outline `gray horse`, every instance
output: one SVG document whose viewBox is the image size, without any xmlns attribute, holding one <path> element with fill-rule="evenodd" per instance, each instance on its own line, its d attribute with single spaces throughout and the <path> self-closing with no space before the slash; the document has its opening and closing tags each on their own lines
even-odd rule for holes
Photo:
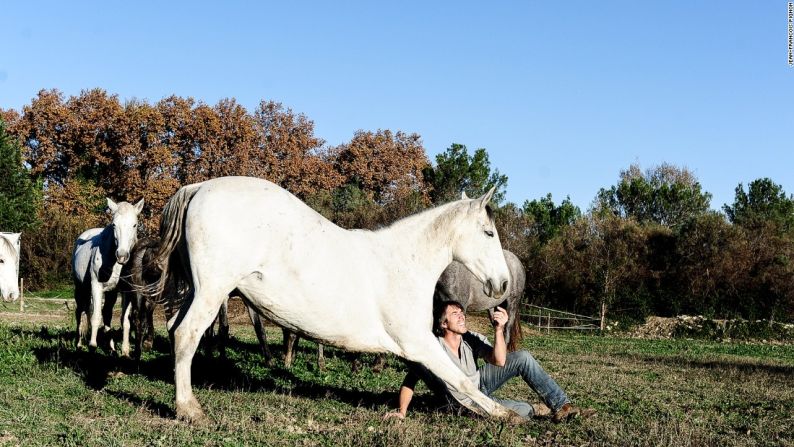
<svg viewBox="0 0 794 447">
<path fill-rule="evenodd" d="M 518 257 L 513 253 L 507 250 L 503 251 L 510 273 L 509 289 L 500 299 L 493 299 L 484 293 L 483 284 L 461 263 L 453 261 L 442 274 L 437 283 L 433 301 L 446 300 L 458 301 L 466 311 L 481 311 L 488 310 L 489 316 L 493 318 L 493 309 L 500 305 L 508 311 L 509 320 L 505 328 L 505 338 L 508 345 L 508 350 L 514 351 L 522 338 L 519 319 L 520 307 L 520 301 L 523 295 L 526 280 L 524 267 Z"/>
</svg>

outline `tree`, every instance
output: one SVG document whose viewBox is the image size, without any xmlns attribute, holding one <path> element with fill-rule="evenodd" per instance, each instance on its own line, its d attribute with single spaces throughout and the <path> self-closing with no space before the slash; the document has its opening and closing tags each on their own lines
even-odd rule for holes
<svg viewBox="0 0 794 447">
<path fill-rule="evenodd" d="M 568 196 L 559 206 L 555 206 L 550 193 L 539 200 L 525 201 L 523 207 L 523 212 L 528 215 L 532 216 L 533 220 L 532 230 L 537 236 L 541 243 L 545 243 L 560 233 L 561 229 L 566 226 L 571 225 L 575 220 L 581 216 L 581 212 L 578 207 L 572 204 Z"/>
<path fill-rule="evenodd" d="M 665 163 L 642 173 L 638 165 L 631 165 L 628 169 L 621 172 L 619 184 L 608 189 L 600 188 L 595 201 L 595 209 L 608 210 L 621 217 L 633 218 L 640 223 L 652 222 L 672 228 L 679 226 L 694 217 L 704 213 L 709 209 L 711 194 L 701 191 L 701 187 L 694 175 L 688 170 Z"/>
<path fill-rule="evenodd" d="M 324 141 L 314 135 L 314 123 L 302 114 L 298 114 L 278 103 L 270 101 L 262 101 L 254 114 L 258 136 L 258 152 L 252 156 L 252 162 L 260 168 L 246 174 L 267 179 L 278 184 L 301 198 L 306 198 L 323 190 L 332 190 L 343 183 L 343 178 L 334 168 L 332 155 L 324 146 Z"/>
<path fill-rule="evenodd" d="M 454 143 L 444 152 L 436 156 L 436 166 L 426 170 L 426 177 L 432 186 L 431 199 L 436 204 L 458 199 L 463 191 L 470 197 L 479 197 L 495 185 L 496 189 L 491 202 L 498 206 L 504 198 L 508 179 L 506 175 L 501 174 L 497 169 L 491 170 L 488 152 L 483 148 L 477 149 L 472 156 L 469 156 L 465 145 Z"/>
<path fill-rule="evenodd" d="M 423 173 L 429 165 L 419 134 L 409 134 L 399 131 L 395 133 L 389 130 L 379 130 L 375 132 L 357 131 L 351 141 L 334 149 L 334 162 L 337 169 L 343 176 L 345 184 L 355 185 L 372 200 L 384 206 L 416 193 L 422 201 L 426 201 L 428 189 Z"/>
<path fill-rule="evenodd" d="M 794 195 L 787 196 L 782 187 L 768 178 L 755 179 L 750 184 L 746 193 L 741 183 L 735 188 L 735 198 L 732 205 L 724 205 L 723 209 L 731 223 L 750 228 L 760 225 L 764 222 L 774 222 L 784 232 L 794 231 Z"/>
<path fill-rule="evenodd" d="M 38 210 L 41 200 L 41 185 L 32 181 L 27 170 L 23 164 L 21 156 L 21 148 L 17 143 L 6 131 L 6 126 L 4 121 L 0 118 L 0 231 L 9 232 L 21 232 L 35 227 L 38 222 Z"/>
</svg>

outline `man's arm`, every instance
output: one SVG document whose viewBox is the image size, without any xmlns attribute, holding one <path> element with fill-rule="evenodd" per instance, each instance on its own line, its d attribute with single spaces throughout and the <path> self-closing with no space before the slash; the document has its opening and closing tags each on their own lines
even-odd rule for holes
<svg viewBox="0 0 794 447">
<path fill-rule="evenodd" d="M 395 412 L 390 412 L 384 415 L 384 419 L 387 419 L 395 417 L 403 420 L 407 414 L 407 411 L 413 396 L 415 386 L 418 380 L 418 376 L 410 372 L 409 372 L 403 381 L 399 392 L 398 403 L 399 409 Z"/>
<path fill-rule="evenodd" d="M 497 307 L 494 311 L 493 319 L 495 332 L 493 349 L 490 354 L 485 359 L 487 362 L 501 367 L 505 365 L 507 351 L 504 333 L 504 328 L 508 320 L 507 312 L 502 307 Z"/>
</svg>

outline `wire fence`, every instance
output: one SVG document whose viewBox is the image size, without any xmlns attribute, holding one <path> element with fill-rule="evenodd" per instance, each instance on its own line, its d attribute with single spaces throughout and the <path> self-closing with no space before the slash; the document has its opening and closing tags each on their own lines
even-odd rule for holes
<svg viewBox="0 0 794 447">
<path fill-rule="evenodd" d="M 597 317 L 577 314 L 530 304 L 524 304 L 523 310 L 520 314 L 522 322 L 541 331 L 545 329 L 548 333 L 552 330 L 566 330 L 597 331 L 601 329 L 601 319 Z"/>
</svg>

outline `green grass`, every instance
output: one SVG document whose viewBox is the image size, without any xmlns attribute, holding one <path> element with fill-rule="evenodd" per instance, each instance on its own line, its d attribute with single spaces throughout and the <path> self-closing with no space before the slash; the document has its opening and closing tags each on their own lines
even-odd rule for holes
<svg viewBox="0 0 794 447">
<path fill-rule="evenodd" d="M 351 371 L 352 354 L 326 348 L 327 368 L 321 372 L 315 365 L 315 344 L 303 341 L 293 369 L 285 369 L 278 357 L 270 367 L 265 366 L 250 325 L 234 326 L 227 359 L 197 354 L 193 366 L 193 388 L 208 417 L 203 423 L 192 425 L 174 420 L 172 367 L 166 338 L 160 333 L 152 350 L 138 363 L 100 351 L 93 353 L 75 350 L 72 321 L 61 301 L 51 312 L 61 317 L 40 322 L 9 312 L 0 324 L 0 445 L 136 446 L 141 445 L 445 445 L 468 446 L 495 445 L 794 445 L 794 344 L 738 344 L 684 340 L 648 340 L 594 336 L 546 335 L 526 337 L 524 344 L 576 402 L 599 410 L 596 418 L 559 425 L 540 419 L 514 427 L 495 421 L 431 412 L 427 392 L 419 388 L 417 403 L 405 421 L 381 421 L 382 415 L 395 406 L 395 394 L 404 373 L 401 361 L 391 357 L 383 373 Z M 501 396 L 539 401 L 523 383 L 515 378 L 500 391 Z M 270 329 L 271 350 L 279 357 L 280 331 Z M 365 364 L 373 358 L 364 355 Z"/>
</svg>

